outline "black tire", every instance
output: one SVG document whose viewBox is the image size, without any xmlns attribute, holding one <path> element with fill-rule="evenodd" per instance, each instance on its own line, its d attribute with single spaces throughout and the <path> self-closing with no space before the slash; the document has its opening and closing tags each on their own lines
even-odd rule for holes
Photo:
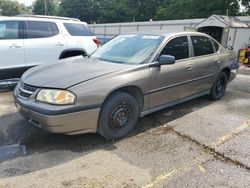
<svg viewBox="0 0 250 188">
<path fill-rule="evenodd" d="M 212 100 L 218 100 L 222 98 L 224 96 L 228 81 L 228 77 L 226 73 L 225 72 L 221 72 L 216 79 L 210 91 L 209 98 Z"/>
<path fill-rule="evenodd" d="M 121 92 L 117 92 L 113 94 L 105 101 L 105 102 L 102 107 L 99 118 L 98 129 L 98 133 L 105 137 L 107 140 L 112 139 L 112 140 L 121 138 L 123 137 L 133 130 L 137 122 L 137 120 L 139 116 L 139 109 L 138 104 L 135 99 L 135 98 L 130 95 L 126 93 Z"/>
</svg>

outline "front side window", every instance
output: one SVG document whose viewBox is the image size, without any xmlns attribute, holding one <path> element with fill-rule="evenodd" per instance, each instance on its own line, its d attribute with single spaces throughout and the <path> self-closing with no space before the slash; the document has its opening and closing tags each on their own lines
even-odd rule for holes
<svg viewBox="0 0 250 188">
<path fill-rule="evenodd" d="M 31 39 L 34 38 L 46 38 L 51 37 L 59 33 L 57 26 L 53 23 L 51 22 L 33 21 L 27 21 L 27 37 Z"/>
<path fill-rule="evenodd" d="M 163 36 L 153 35 L 121 35 L 113 39 L 101 47 L 91 55 L 91 58 L 93 58 L 116 63 L 129 64 L 137 64 L 146 63 L 148 59 L 152 56 L 155 51 L 159 46 L 162 42 L 164 38 Z"/>
<path fill-rule="evenodd" d="M 0 22 L 0 40 L 14 39 L 18 39 L 19 37 L 19 22 L 17 21 L 3 21 L 5 22 Z"/>
<path fill-rule="evenodd" d="M 213 54 L 214 52 L 212 43 L 210 39 L 206 37 L 202 36 L 191 36 L 191 39 L 193 47 L 194 52 L 194 56 L 199 56 Z"/>
<path fill-rule="evenodd" d="M 181 36 L 183 37 L 178 37 L 173 39 L 168 42 L 162 51 L 160 55 L 169 55 L 174 56 L 176 60 L 179 60 L 189 58 L 189 51 L 188 40 L 187 36 Z"/>
</svg>

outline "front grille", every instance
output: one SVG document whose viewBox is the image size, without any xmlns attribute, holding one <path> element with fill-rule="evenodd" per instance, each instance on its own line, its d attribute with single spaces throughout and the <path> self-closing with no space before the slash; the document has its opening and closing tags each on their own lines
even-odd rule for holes
<svg viewBox="0 0 250 188">
<path fill-rule="evenodd" d="M 18 94 L 21 98 L 26 99 L 30 98 L 31 96 L 38 88 L 36 87 L 25 84 L 21 81 L 20 82 L 18 86 L 18 91 L 17 89 Z"/>
<path fill-rule="evenodd" d="M 23 89 L 31 92 L 35 92 L 37 89 L 36 87 L 27 85 L 25 84 L 23 84 Z"/>
</svg>

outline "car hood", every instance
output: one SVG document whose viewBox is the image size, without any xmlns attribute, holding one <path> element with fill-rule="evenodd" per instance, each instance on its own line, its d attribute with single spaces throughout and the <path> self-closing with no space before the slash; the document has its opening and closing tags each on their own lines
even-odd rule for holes
<svg viewBox="0 0 250 188">
<path fill-rule="evenodd" d="M 107 62 L 105 61 L 101 61 L 97 59 L 85 58 L 73 58 L 69 60 L 64 60 L 61 62 L 53 64 L 40 66 L 35 67 L 29 70 L 23 75 L 22 80 L 24 83 L 32 86 L 50 88 L 58 88 L 65 89 L 71 86 L 106 75 L 121 70 L 131 67 L 131 65 L 127 65 Z"/>
</svg>

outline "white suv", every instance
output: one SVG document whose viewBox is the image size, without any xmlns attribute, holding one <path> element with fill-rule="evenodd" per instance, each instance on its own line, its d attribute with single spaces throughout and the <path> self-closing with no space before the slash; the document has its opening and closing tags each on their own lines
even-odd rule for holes
<svg viewBox="0 0 250 188">
<path fill-rule="evenodd" d="M 74 18 L 55 17 L 45 16 L 20 16 L 16 17 L 0 17 L 0 80 L 12 78 L 19 78 L 29 68 L 37 65 L 46 64 L 55 62 L 60 59 L 81 55 L 88 55 L 95 51 L 99 45 L 97 38 L 93 36 L 86 23 Z"/>
</svg>

